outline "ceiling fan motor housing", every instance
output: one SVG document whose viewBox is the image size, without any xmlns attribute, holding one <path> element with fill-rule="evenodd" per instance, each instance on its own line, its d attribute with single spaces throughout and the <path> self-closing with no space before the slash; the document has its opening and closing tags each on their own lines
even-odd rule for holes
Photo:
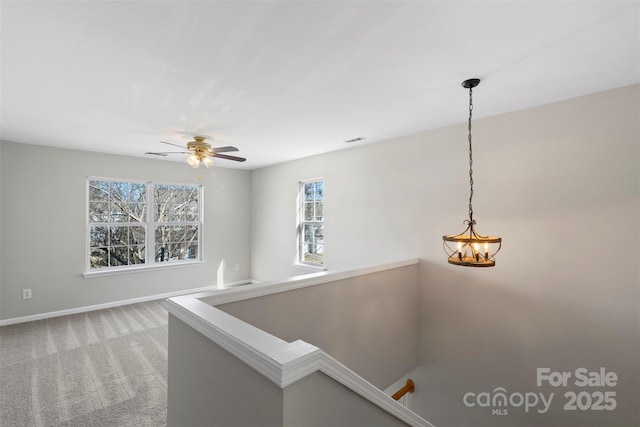
<svg viewBox="0 0 640 427">
<path fill-rule="evenodd" d="M 202 152 L 211 150 L 211 146 L 209 143 L 205 142 L 205 138 L 200 136 L 195 136 L 193 141 L 189 141 L 187 144 L 187 148 L 191 151 Z"/>
</svg>

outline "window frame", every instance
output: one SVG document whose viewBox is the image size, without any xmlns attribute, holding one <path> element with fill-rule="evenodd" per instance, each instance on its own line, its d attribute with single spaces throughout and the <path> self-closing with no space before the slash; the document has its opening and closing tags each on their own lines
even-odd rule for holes
<svg viewBox="0 0 640 427">
<path fill-rule="evenodd" d="M 171 268 L 198 265 L 206 263 L 204 259 L 204 247 L 203 243 L 204 229 L 204 188 L 202 184 L 170 182 L 107 177 L 89 176 L 86 180 L 85 221 L 86 232 L 85 247 L 85 270 L 82 274 L 84 278 L 91 277 L 165 268 Z M 100 222 L 92 222 L 90 213 L 91 191 L 91 181 L 119 182 L 133 184 L 144 184 L 146 193 L 145 204 L 145 222 L 116 222 L 112 221 Z M 138 226 L 145 229 L 144 250 L 145 263 L 116 266 L 109 266 L 98 268 L 91 268 L 91 228 L 102 225 L 107 227 L 116 226 Z M 156 221 L 155 214 L 155 187 L 160 185 L 194 187 L 198 190 L 198 217 L 196 221 Z M 198 229 L 197 233 L 198 249 L 196 258 L 168 261 L 156 261 L 156 227 L 168 224 L 185 226 L 197 225 Z"/>
<path fill-rule="evenodd" d="M 302 180 L 298 182 L 297 224 L 297 242 L 296 265 L 307 268 L 322 270 L 326 269 L 326 264 L 324 256 L 324 249 L 325 245 L 324 240 L 324 180 L 321 176 L 316 178 Z M 323 231 L 322 254 L 322 259 L 321 263 L 304 260 L 305 251 L 304 250 L 305 238 L 304 231 L 305 225 L 321 226 Z M 316 220 L 311 221 L 305 220 L 305 196 L 304 189 L 307 184 L 322 182 L 323 196 L 321 201 L 322 205 L 322 218 L 320 221 Z M 314 196 L 314 203 L 318 203 L 317 202 Z"/>
</svg>

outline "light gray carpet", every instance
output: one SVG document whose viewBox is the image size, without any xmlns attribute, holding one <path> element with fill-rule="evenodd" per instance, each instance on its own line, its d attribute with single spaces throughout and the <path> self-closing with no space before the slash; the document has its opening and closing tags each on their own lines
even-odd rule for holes
<svg viewBox="0 0 640 427">
<path fill-rule="evenodd" d="M 160 301 L 148 302 L 14 325 L 0 327 L 0 427 L 26 426 L 166 426 L 167 366 L 167 314 Z"/>
</svg>

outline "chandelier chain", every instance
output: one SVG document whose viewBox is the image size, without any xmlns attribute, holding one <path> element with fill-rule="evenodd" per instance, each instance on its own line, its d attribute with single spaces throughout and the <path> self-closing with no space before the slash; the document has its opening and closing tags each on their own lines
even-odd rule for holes
<svg viewBox="0 0 640 427">
<path fill-rule="evenodd" d="M 473 170 L 472 147 L 472 136 L 471 132 L 472 126 L 472 118 L 473 106 L 472 93 L 472 89 L 470 86 L 469 91 L 469 111 L 468 128 L 469 158 L 469 178 L 470 186 L 469 209 L 469 220 L 470 224 L 474 224 L 473 217 L 473 209 L 472 205 L 473 191 Z"/>
</svg>

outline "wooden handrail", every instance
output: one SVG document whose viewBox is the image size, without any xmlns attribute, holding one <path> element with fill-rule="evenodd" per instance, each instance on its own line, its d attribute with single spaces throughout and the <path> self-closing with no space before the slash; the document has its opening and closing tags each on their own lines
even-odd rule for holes
<svg viewBox="0 0 640 427">
<path fill-rule="evenodd" d="M 395 393 L 391 396 L 396 401 L 402 398 L 407 392 L 412 393 L 414 392 L 415 388 L 414 382 L 410 379 L 408 379 L 405 385 Z"/>
</svg>

